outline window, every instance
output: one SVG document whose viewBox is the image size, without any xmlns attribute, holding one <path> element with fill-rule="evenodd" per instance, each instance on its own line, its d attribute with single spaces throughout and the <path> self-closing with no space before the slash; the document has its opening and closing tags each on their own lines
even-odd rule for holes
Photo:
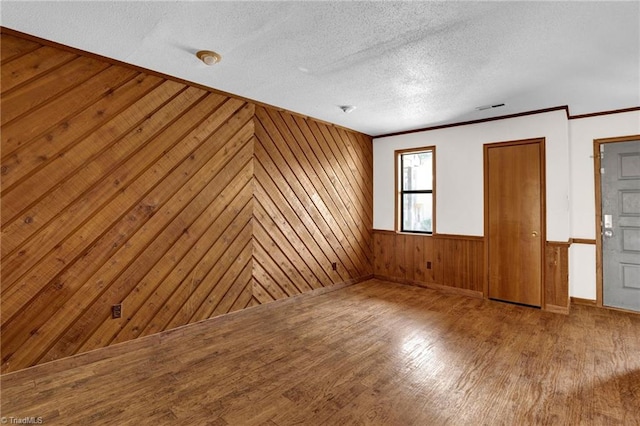
<svg viewBox="0 0 640 426">
<path fill-rule="evenodd" d="M 396 151 L 396 161 L 398 184 L 397 211 L 399 215 L 398 226 L 399 231 L 406 232 L 433 234 L 434 229 L 435 165 L 435 147 L 428 147 L 419 149 Z"/>
</svg>

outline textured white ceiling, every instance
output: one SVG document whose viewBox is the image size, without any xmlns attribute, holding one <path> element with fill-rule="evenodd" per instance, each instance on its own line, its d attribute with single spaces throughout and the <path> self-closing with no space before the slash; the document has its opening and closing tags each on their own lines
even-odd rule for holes
<svg viewBox="0 0 640 426">
<path fill-rule="evenodd" d="M 177 2 L 87 1 L 15 2 L 3 0 L 0 4 L 2 26 L 154 70 L 374 135 L 565 105 L 573 115 L 640 106 L 640 2 L 338 2 Z M 222 63 L 208 68 L 194 54 L 203 48 L 221 53 Z M 505 107 L 483 111 L 474 110 L 481 105 L 505 103 Z M 348 115 L 339 110 L 339 105 L 354 105 L 358 108 Z"/>
</svg>

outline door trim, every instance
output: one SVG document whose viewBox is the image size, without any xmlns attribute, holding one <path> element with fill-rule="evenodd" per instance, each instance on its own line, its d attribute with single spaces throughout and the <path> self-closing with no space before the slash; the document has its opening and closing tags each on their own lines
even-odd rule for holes
<svg viewBox="0 0 640 426">
<path fill-rule="evenodd" d="M 484 165 L 483 174 L 484 185 L 483 189 L 484 193 L 484 262 L 483 291 L 485 300 L 489 298 L 489 215 L 488 188 L 489 181 L 488 166 L 488 149 L 497 147 L 512 146 L 530 144 L 539 144 L 540 152 L 540 174 L 541 196 L 540 203 L 541 225 L 540 251 L 541 279 L 540 291 L 541 309 L 546 311 L 545 288 L 545 269 L 546 237 L 546 151 L 545 147 L 546 139 L 545 137 L 493 143 L 487 143 L 483 145 L 483 161 Z"/>
<path fill-rule="evenodd" d="M 593 156 L 594 160 L 595 202 L 595 217 L 596 251 L 596 306 L 609 309 L 622 310 L 618 308 L 603 305 L 603 266 L 602 243 L 602 203 L 601 180 L 601 175 L 600 171 L 601 167 L 600 149 L 601 145 L 610 143 L 634 141 L 640 140 L 640 135 L 631 135 L 629 136 L 616 137 L 608 138 L 594 139 L 594 152 Z M 634 311 L 629 311 L 623 310 L 626 312 L 636 312 Z"/>
</svg>

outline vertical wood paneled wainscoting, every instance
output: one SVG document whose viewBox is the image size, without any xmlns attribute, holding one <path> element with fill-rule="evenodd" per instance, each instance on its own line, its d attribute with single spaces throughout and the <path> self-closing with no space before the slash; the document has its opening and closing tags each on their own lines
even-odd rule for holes
<svg viewBox="0 0 640 426">
<path fill-rule="evenodd" d="M 544 298 L 545 304 L 545 309 L 554 312 L 568 314 L 570 306 L 569 289 L 569 242 L 561 242 L 547 241 L 545 247 L 545 270 L 544 274 L 545 280 L 544 286 L 545 290 Z"/>
<path fill-rule="evenodd" d="M 374 274 L 376 278 L 434 288 L 476 297 L 484 297 L 484 246 L 483 237 L 473 236 L 438 234 L 431 236 L 383 230 L 373 230 L 374 254 Z M 543 309 L 559 313 L 569 313 L 568 273 L 568 253 L 569 243 L 557 242 L 547 242 L 545 250 L 544 293 Z"/>
<path fill-rule="evenodd" d="M 482 237 L 457 235 L 437 235 L 431 236 L 380 230 L 374 230 L 374 275 L 378 278 L 392 281 L 412 284 L 451 291 L 476 297 L 483 297 L 484 243 Z"/>
<path fill-rule="evenodd" d="M 372 276 L 372 146 L 370 137 L 251 102 L 3 29 L 1 37 L 1 229 L 1 328 L 3 373 L 148 335 L 251 306 L 342 283 L 356 282 Z M 122 303 L 122 318 L 112 319 L 111 307 Z"/>
</svg>

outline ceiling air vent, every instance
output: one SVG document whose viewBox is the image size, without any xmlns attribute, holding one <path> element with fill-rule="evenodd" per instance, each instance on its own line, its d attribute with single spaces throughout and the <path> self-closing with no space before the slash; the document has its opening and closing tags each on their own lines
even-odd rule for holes
<svg viewBox="0 0 640 426">
<path fill-rule="evenodd" d="M 474 108 L 478 111 L 481 111 L 490 109 L 497 108 L 505 106 L 504 102 L 499 104 L 490 105 L 486 105 Z"/>
</svg>

